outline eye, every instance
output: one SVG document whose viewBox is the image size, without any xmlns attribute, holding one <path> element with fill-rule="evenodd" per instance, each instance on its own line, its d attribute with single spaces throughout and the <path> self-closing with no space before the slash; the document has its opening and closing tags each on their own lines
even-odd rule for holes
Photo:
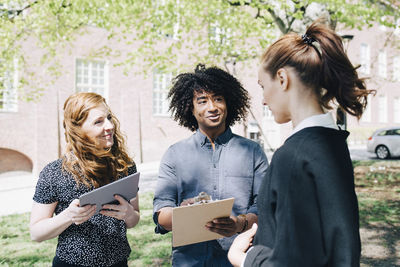
<svg viewBox="0 0 400 267">
<path fill-rule="evenodd" d="M 112 115 L 110 113 L 107 117 L 108 120 L 111 120 L 112 119 Z"/>
<path fill-rule="evenodd" d="M 215 100 L 215 101 L 220 102 L 221 102 L 225 99 L 221 96 L 220 97 L 216 97 Z"/>
<path fill-rule="evenodd" d="M 102 120 L 96 120 L 94 124 L 96 125 L 102 123 L 104 121 Z"/>
</svg>

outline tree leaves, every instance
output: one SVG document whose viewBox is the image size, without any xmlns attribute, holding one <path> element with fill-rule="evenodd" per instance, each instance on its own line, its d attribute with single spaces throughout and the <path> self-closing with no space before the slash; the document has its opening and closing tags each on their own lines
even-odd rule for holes
<svg viewBox="0 0 400 267">
<path fill-rule="evenodd" d="M 31 46 L 35 46 L 44 49 L 41 64 L 55 77 L 60 74 L 58 52 L 67 49 L 82 35 L 89 33 L 92 27 L 100 28 L 107 32 L 105 45 L 93 48 L 87 57 L 112 58 L 117 61 L 116 66 L 123 66 L 126 74 L 131 73 L 134 67 L 144 74 L 155 68 L 175 71 L 193 67 L 199 61 L 209 64 L 223 65 L 227 63 L 234 63 L 257 57 L 265 46 L 281 34 L 291 31 L 301 32 L 313 20 L 322 15 L 328 18 L 333 28 L 339 23 L 351 28 L 369 26 L 374 22 L 378 22 L 389 27 L 394 27 L 399 11 L 397 6 L 390 1 L 354 1 L 349 3 L 344 0 L 273 1 L 255 0 L 118 0 L 44 0 L 40 1 L 14 0 L 5 0 L 0 6 L 0 56 L 4 62 L 11 63 L 16 57 L 21 62 L 25 62 L 24 58 L 28 56 L 20 45 L 29 40 Z M 27 67 L 23 64 L 18 64 L 21 72 Z"/>
</svg>

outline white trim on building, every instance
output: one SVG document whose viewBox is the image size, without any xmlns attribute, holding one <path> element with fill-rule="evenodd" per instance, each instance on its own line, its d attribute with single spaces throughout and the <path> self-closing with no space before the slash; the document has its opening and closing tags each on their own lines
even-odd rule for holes
<svg viewBox="0 0 400 267">
<path fill-rule="evenodd" d="M 388 121 L 387 116 L 387 97 L 384 95 L 379 95 L 378 100 L 378 108 L 379 122 L 381 123 L 385 123 Z"/>
<path fill-rule="evenodd" d="M 382 50 L 380 50 L 378 56 L 378 73 L 380 77 L 385 78 L 387 77 L 387 59 L 386 52 Z"/>
<path fill-rule="evenodd" d="M 400 56 L 395 56 L 393 59 L 393 81 L 397 82 L 400 81 Z"/>
<path fill-rule="evenodd" d="M 393 100 L 393 116 L 394 114 L 393 119 L 394 123 L 400 123 L 400 97 L 395 97 Z"/>
<path fill-rule="evenodd" d="M 18 85 L 18 75 L 17 60 L 14 60 L 14 65 L 12 70 L 6 70 L 0 77 L 0 112 L 18 112 L 18 95 L 17 91 Z"/>
<path fill-rule="evenodd" d="M 366 122 L 371 122 L 372 108 L 371 109 L 372 103 L 372 99 L 371 95 L 368 95 L 367 100 L 368 103 L 365 109 L 361 118 L 361 121 Z"/>
<path fill-rule="evenodd" d="M 368 44 L 364 43 L 362 43 L 360 49 L 360 72 L 366 74 L 370 74 L 370 47 Z"/>
<path fill-rule="evenodd" d="M 97 93 L 101 95 L 106 99 L 108 99 L 109 85 L 108 69 L 108 65 L 106 61 L 94 60 L 87 60 L 77 58 L 75 64 L 75 90 L 78 92 L 93 92 Z"/>
<path fill-rule="evenodd" d="M 173 76 L 172 72 L 163 72 L 158 70 L 154 70 L 153 73 L 153 116 L 169 116 L 170 114 L 168 111 L 169 105 L 168 94 Z"/>
</svg>

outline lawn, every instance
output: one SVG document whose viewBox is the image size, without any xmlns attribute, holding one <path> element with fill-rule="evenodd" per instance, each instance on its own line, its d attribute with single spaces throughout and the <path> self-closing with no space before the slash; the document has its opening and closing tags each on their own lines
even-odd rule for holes
<svg viewBox="0 0 400 267">
<path fill-rule="evenodd" d="M 373 161 L 353 162 L 355 167 L 356 189 L 359 201 L 361 234 L 362 244 L 362 253 L 361 266 L 387 267 L 400 266 L 400 160 L 393 160 L 381 161 Z"/>
<path fill-rule="evenodd" d="M 12 267 L 16 266 L 49 267 L 54 256 L 57 240 L 53 239 L 39 243 L 33 242 L 30 239 L 28 226 L 29 222 L 29 213 L 14 215 L 0 217 L 0 266 L 8 266 Z M 171 252 L 171 234 L 162 235 L 154 234 L 154 224 L 152 218 L 152 201 L 153 195 L 150 193 L 140 195 L 141 220 L 138 225 L 132 229 L 128 229 L 128 238 L 132 251 L 129 260 L 129 266 L 171 266 L 171 262 L 170 258 Z"/>
<path fill-rule="evenodd" d="M 361 266 L 366 267 L 372 266 L 385 267 L 400 266 L 400 160 L 395 161 L 355 161 L 356 189 L 359 201 L 362 245 L 362 253 Z M 56 243 L 56 239 L 38 243 L 30 241 L 28 228 L 29 218 L 29 213 L 14 215 L 0 217 L 0 266 L 51 266 L 51 261 L 54 255 Z M 171 244 L 171 235 L 169 234 L 163 236 L 154 234 L 154 225 L 152 219 L 152 193 L 148 193 L 140 195 L 141 221 L 135 228 L 128 230 L 128 237 L 132 250 L 129 260 L 129 266 L 170 266 Z"/>
</svg>

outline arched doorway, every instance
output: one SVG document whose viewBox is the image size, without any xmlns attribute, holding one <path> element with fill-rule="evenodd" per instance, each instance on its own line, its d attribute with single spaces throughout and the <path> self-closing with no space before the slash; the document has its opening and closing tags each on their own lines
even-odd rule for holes
<svg viewBox="0 0 400 267">
<path fill-rule="evenodd" d="M 15 150 L 4 148 L 0 148 L 0 173 L 2 173 L 12 171 L 25 171 L 32 172 L 33 166 L 33 164 L 29 157 L 28 157 L 24 154 Z"/>
</svg>

